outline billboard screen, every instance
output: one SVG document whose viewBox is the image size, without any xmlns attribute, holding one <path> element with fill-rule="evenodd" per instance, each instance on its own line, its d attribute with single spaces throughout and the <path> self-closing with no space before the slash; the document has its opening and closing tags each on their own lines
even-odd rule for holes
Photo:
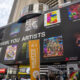
<svg viewBox="0 0 80 80">
<path fill-rule="evenodd" d="M 80 3 L 75 4 L 71 5 L 68 7 L 68 14 L 69 20 L 73 20 L 80 19 Z"/>
<path fill-rule="evenodd" d="M 17 49 L 17 45 L 11 45 L 7 47 L 4 60 L 15 60 L 16 56 Z"/>
<path fill-rule="evenodd" d="M 17 24 L 13 24 L 11 27 L 10 36 L 12 36 L 17 35 L 20 31 L 21 24 L 19 23 Z"/>
<path fill-rule="evenodd" d="M 56 10 L 45 14 L 44 17 L 45 21 L 44 19 L 44 26 L 47 26 L 59 23 L 61 22 L 60 15 L 60 10 Z"/>
<path fill-rule="evenodd" d="M 54 36 L 56 37 L 52 37 L 44 39 L 43 46 L 44 49 L 43 50 L 44 57 L 50 57 L 63 56 L 63 41 L 62 36 Z"/>
<path fill-rule="evenodd" d="M 4 28 L 6 29 L 2 31 L 3 35 L 2 39 L 0 43 L 0 59 L 2 62 L 3 63 L 8 64 L 20 63 L 24 63 L 24 61 L 29 64 L 29 41 L 34 40 L 39 40 L 40 46 L 40 57 L 41 63 L 49 62 L 62 61 L 68 60 L 70 57 L 70 60 L 79 60 L 80 56 L 80 26 L 79 11 L 80 3 L 75 3 L 77 4 L 74 4 L 64 7 L 60 9 L 53 10 L 53 9 L 48 11 L 42 15 L 38 17 L 33 18 L 26 20 L 26 22 L 24 23 L 20 23 L 16 22 L 12 24 L 8 25 Z M 54 27 L 55 26 L 57 27 Z"/>
</svg>

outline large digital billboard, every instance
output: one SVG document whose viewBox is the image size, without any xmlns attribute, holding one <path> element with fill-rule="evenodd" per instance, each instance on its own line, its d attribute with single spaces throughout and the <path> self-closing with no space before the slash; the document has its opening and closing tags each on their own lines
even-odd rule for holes
<svg viewBox="0 0 80 80">
<path fill-rule="evenodd" d="M 63 61 L 68 60 L 70 57 L 70 60 L 77 59 L 75 60 L 79 60 L 80 56 L 80 28 L 79 15 L 79 11 L 80 3 L 75 3 L 77 4 L 74 4 L 64 7 L 60 9 L 53 10 L 53 9 L 46 12 L 42 15 L 41 16 L 29 19 L 27 19 L 25 23 L 20 23 L 16 22 L 12 24 L 8 25 L 7 26 L 3 32 L 4 32 L 4 35 L 2 39 L 2 42 L 0 42 L 0 48 L 1 52 L 0 53 L 2 61 L 8 64 L 11 61 L 15 61 L 10 63 L 12 64 L 17 63 L 17 62 L 22 63 L 25 61 L 27 65 L 27 63 L 29 60 L 29 44 L 28 42 L 32 40 L 39 40 L 40 46 L 40 57 L 41 63 L 48 62 Z M 74 20 L 79 20 L 77 21 L 72 21 Z M 56 27 L 53 26 L 57 25 L 56 26 Z"/>
</svg>

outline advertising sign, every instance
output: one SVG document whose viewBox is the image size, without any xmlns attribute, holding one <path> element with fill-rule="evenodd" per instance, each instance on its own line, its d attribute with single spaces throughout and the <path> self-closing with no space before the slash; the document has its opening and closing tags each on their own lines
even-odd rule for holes
<svg viewBox="0 0 80 80">
<path fill-rule="evenodd" d="M 32 64 L 31 61 L 34 58 L 30 58 L 33 56 L 30 56 L 32 51 L 33 47 L 29 47 L 32 45 L 32 43 L 39 47 L 34 47 L 34 50 L 38 50 L 37 49 L 35 49 L 40 47 L 40 57 L 38 54 L 40 61 L 40 63 L 52 63 L 56 61 L 56 62 L 67 61 L 73 61 L 80 60 L 80 13 L 79 15 L 80 7 L 80 3 L 75 3 L 77 4 L 74 4 L 64 7 L 60 9 L 50 10 L 45 12 L 45 13 L 38 17 L 30 18 L 32 19 L 27 19 L 25 23 L 20 23 L 16 22 L 12 24 L 6 25 L 4 30 L 0 29 L 0 41 L 1 39 L 0 46 L 0 62 L 6 64 L 20 64 L 24 63 L 30 65 L 28 64 Z M 37 41 L 39 41 L 39 45 L 36 44 L 38 44 Z M 35 51 L 35 55 L 37 55 L 36 53 Z M 38 61 L 36 58 L 35 59 Z M 35 44 L 34 43 L 35 41 Z"/>
<path fill-rule="evenodd" d="M 69 20 L 75 20 L 80 19 L 80 3 L 76 3 L 78 4 L 70 5 L 68 8 L 68 14 Z"/>
<path fill-rule="evenodd" d="M 62 36 L 58 36 L 56 37 L 52 37 L 45 39 L 44 38 L 44 43 L 43 44 L 44 48 L 43 53 L 44 53 L 44 57 L 48 57 L 59 56 L 63 56 L 63 41 Z"/>
<path fill-rule="evenodd" d="M 0 73 L 6 73 L 6 69 L 2 68 L 1 70 L 0 68 Z"/>
<path fill-rule="evenodd" d="M 15 60 L 16 55 L 17 45 L 11 45 L 7 47 L 5 56 L 4 60 Z"/>
<path fill-rule="evenodd" d="M 32 40 L 30 41 L 29 42 L 29 52 L 30 64 L 31 76 L 31 80 L 37 80 L 37 77 L 39 80 L 40 76 L 40 44 L 39 46 L 40 42 L 39 40 Z"/>
<path fill-rule="evenodd" d="M 60 23 L 61 22 L 60 15 L 60 10 L 56 10 L 45 14 L 44 19 L 45 19 L 44 24 L 44 26 L 48 26 L 54 24 Z"/>
<path fill-rule="evenodd" d="M 19 66 L 19 70 L 18 74 L 30 74 L 30 66 L 25 65 L 21 65 Z"/>
</svg>

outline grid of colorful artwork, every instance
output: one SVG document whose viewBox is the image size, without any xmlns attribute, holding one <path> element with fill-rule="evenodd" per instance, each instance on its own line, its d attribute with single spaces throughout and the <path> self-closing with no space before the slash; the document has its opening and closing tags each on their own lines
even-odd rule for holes
<svg viewBox="0 0 80 80">
<path fill-rule="evenodd" d="M 48 26 L 53 24 L 60 23 L 61 22 L 60 17 L 60 11 L 58 10 L 54 10 L 56 11 L 53 11 L 49 13 L 45 14 L 44 19 L 44 26 Z"/>
</svg>

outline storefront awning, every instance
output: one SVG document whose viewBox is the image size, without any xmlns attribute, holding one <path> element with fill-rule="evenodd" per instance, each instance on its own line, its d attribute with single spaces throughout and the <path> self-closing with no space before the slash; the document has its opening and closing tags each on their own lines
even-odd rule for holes
<svg viewBox="0 0 80 80">
<path fill-rule="evenodd" d="M 10 67 L 3 64 L 0 63 L 0 68 L 8 68 Z"/>
</svg>

